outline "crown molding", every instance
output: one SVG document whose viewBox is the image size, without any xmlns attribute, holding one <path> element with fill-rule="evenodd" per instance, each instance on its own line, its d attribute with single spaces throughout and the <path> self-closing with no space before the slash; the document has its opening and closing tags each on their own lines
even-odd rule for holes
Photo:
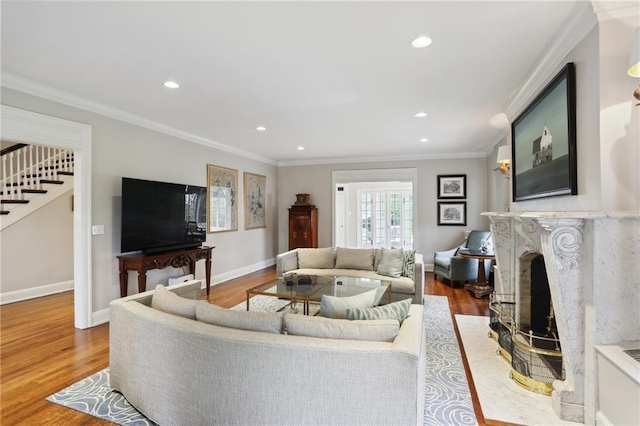
<svg viewBox="0 0 640 426">
<path fill-rule="evenodd" d="M 511 123 L 518 116 L 546 83 L 551 79 L 564 63 L 565 58 L 584 38 L 598 22 L 590 2 L 578 1 L 560 29 L 554 36 L 544 52 L 537 60 L 529 73 L 517 90 L 507 103 L 504 110 Z"/>
<path fill-rule="evenodd" d="M 278 167 L 301 166 L 315 165 L 338 164 L 363 163 L 368 163 L 402 161 L 440 160 L 457 159 L 484 158 L 488 155 L 484 152 L 464 152 L 460 153 L 427 155 L 415 156 L 417 155 L 407 156 L 391 157 L 387 156 L 383 157 L 346 157 L 304 160 L 282 161 L 278 162 Z"/>
<path fill-rule="evenodd" d="M 610 20 L 625 20 L 629 18 L 636 18 L 635 26 L 640 25 L 640 4 L 636 1 L 610 1 L 598 0 L 600 1 L 593 0 L 592 3 L 594 12 L 599 22 L 602 22 Z"/>
<path fill-rule="evenodd" d="M 146 118 L 103 104 L 83 98 L 61 90 L 56 89 L 31 79 L 2 70 L 1 86 L 45 99 L 105 116 L 191 142 L 268 164 L 277 165 L 275 160 L 242 150 L 174 128 Z"/>
</svg>

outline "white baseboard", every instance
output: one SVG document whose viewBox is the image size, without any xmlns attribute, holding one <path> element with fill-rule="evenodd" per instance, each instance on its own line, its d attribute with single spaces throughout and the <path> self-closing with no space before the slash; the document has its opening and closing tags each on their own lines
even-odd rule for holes
<svg viewBox="0 0 640 426">
<path fill-rule="evenodd" d="M 92 313 L 92 322 L 91 327 L 93 327 L 109 322 L 110 317 L 109 316 L 109 308 L 106 308 Z"/>
<path fill-rule="evenodd" d="M 74 280 L 61 282 L 20 290 L 3 293 L 0 293 L 0 305 L 22 301 L 36 298 L 72 290 L 74 287 Z"/>
<path fill-rule="evenodd" d="M 434 270 L 434 264 L 424 264 L 425 271 L 428 272 L 433 272 Z"/>
<path fill-rule="evenodd" d="M 598 411 L 596 415 L 596 420 L 595 422 L 596 426 L 613 426 L 613 422 L 612 424 L 607 417 L 600 411 Z"/>
<path fill-rule="evenodd" d="M 220 274 L 211 276 L 211 286 L 233 279 L 246 275 L 271 266 L 275 265 L 275 258 L 269 259 L 250 265 Z M 205 280 L 202 280 L 202 288 L 206 288 L 206 284 Z"/>
</svg>

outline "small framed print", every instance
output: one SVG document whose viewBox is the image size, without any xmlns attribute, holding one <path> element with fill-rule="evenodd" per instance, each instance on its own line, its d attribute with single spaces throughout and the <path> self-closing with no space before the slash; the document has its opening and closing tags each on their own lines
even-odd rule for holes
<svg viewBox="0 0 640 426">
<path fill-rule="evenodd" d="M 438 226 L 466 226 L 466 202 L 438 202 Z"/>
<path fill-rule="evenodd" d="M 466 199 L 466 175 L 438 175 L 438 199 Z"/>
</svg>

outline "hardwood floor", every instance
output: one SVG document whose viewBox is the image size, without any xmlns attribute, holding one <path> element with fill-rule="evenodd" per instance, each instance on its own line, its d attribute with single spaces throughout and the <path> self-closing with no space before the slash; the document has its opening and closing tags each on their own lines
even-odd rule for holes
<svg viewBox="0 0 640 426">
<path fill-rule="evenodd" d="M 107 425 L 112 424 L 46 401 L 46 397 L 108 366 L 109 362 L 108 323 L 86 330 L 74 329 L 73 291 L 7 305 L 0 307 L 0 422 L 3 426 L 18 425 Z M 203 294 L 203 299 L 228 308 L 246 300 L 245 290 L 275 277 L 275 266 L 212 287 L 208 298 Z M 434 280 L 432 272 L 426 274 L 425 294 L 448 296 L 451 314 L 488 315 L 488 298 L 476 299 L 461 288 L 453 289 L 447 285 Z M 469 380 L 475 409 L 479 424 L 500 425 L 505 423 L 485 422 L 480 410 L 473 382 Z M 470 380 L 470 374 L 465 359 L 465 368 Z"/>
</svg>

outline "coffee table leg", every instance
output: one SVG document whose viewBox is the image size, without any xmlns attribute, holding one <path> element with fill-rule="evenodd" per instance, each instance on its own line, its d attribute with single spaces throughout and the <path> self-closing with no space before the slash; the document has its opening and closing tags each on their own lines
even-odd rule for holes
<svg viewBox="0 0 640 426">
<path fill-rule="evenodd" d="M 247 293 L 246 306 L 246 310 L 249 311 L 250 309 L 250 297 L 249 293 Z"/>
</svg>

